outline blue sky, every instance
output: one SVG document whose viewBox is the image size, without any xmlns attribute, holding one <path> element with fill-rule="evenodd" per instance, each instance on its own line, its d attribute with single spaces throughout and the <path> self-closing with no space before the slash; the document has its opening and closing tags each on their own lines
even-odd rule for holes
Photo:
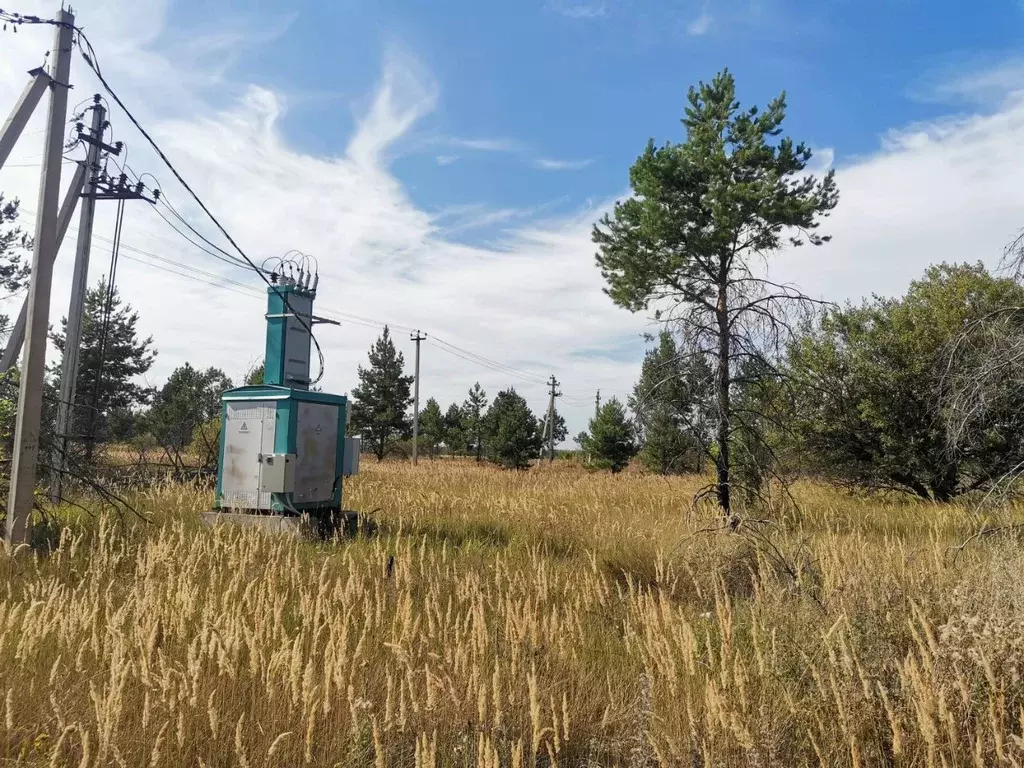
<svg viewBox="0 0 1024 768">
<path fill-rule="evenodd" d="M 396 46 L 413 53 L 439 86 L 438 107 L 395 147 L 394 171 L 416 203 L 430 209 L 479 202 L 495 207 L 571 209 L 587 200 L 616 194 L 625 185 L 627 168 L 648 137 L 676 140 L 687 87 L 727 66 L 735 72 L 744 103 L 763 103 L 785 88 L 790 100 L 789 132 L 815 146 L 834 148 L 837 163 L 877 148 L 878 136 L 893 127 L 946 114 L 950 105 L 928 97 L 929 84 L 961 68 L 970 68 L 1011 55 L 1024 36 L 1024 6 L 1014 0 L 972 4 L 915 0 L 808 2 L 781 0 L 659 2 L 655 0 L 538 0 L 522 2 L 351 0 L 289 3 L 217 2 L 187 2 L 172 5 L 170 33 L 195 34 L 195 24 L 217 27 L 245 18 L 244 27 L 280 35 L 271 44 L 247 46 L 234 66 L 234 74 L 292 96 L 281 129 L 295 146 L 317 154 L 342 154 L 357 118 L 352 107 L 373 92 L 385 48 Z"/>
<path fill-rule="evenodd" d="M 814 296 L 840 302 L 870 293 L 897 294 L 932 261 L 998 261 L 1003 246 L 1024 223 L 1024 118 L 1024 5 L 1008 0 L 972 4 L 910 0 L 811 3 L 791 0 L 537 0 L 533 2 L 399 1 L 81 0 L 76 7 L 113 85 L 232 233 L 257 260 L 296 248 L 317 255 L 323 268 L 318 309 L 341 313 L 343 325 L 320 332 L 327 361 L 325 389 L 348 392 L 383 320 L 411 360 L 410 329 L 421 328 L 432 338 L 424 347 L 423 391 L 448 405 L 479 379 L 491 395 L 513 384 L 539 413 L 545 406 L 544 379 L 558 376 L 571 435 L 586 427 L 595 389 L 625 399 L 637 375 L 651 318 L 617 309 L 603 293 L 590 239 L 591 224 L 628 188 L 628 167 L 647 141 L 683 140 L 680 123 L 687 87 L 727 66 L 736 74 L 741 102 L 762 104 L 786 89 L 790 105 L 786 131 L 817 149 L 816 170 L 835 167 L 841 198 L 825 229 L 835 237 L 827 247 L 779 253 L 766 268 L 772 277 L 794 281 Z M 217 365 L 238 379 L 262 353 L 263 293 L 257 278 L 208 258 L 141 205 L 127 213 L 119 286 L 161 352 L 148 380 L 158 386 L 178 364 Z M 50 42 L 50 30 L 28 28 L 0 37 L 0 105 L 11 103 Z M 219 236 L 117 111 L 111 119 L 137 173 L 155 172 L 169 201 L 215 242 Z M 37 192 L 41 110 L 0 176 L 0 189 L 24 200 L 29 227 Z M 71 257 L 66 246 L 56 264 L 51 319 L 67 311 Z M 79 61 L 71 72 L 77 98 L 85 98 L 99 87 Z M 451 354 L 436 338 L 516 369 L 517 374 Z M 98 242 L 89 278 L 97 281 L 105 269 L 107 244 Z M 51 0 L 19 0 L 17 11 L 52 14 Z M 95 233 L 110 237 L 113 210 L 100 206 Z"/>
</svg>

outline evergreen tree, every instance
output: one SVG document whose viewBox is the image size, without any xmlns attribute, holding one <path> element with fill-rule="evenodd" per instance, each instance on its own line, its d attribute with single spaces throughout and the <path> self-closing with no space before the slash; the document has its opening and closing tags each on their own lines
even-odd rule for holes
<svg viewBox="0 0 1024 768">
<path fill-rule="evenodd" d="M 123 303 L 116 288 L 111 295 L 109 317 L 105 323 L 108 290 L 104 279 L 86 292 L 83 315 L 79 364 L 73 412 L 72 434 L 85 436 L 88 441 L 86 457 L 90 461 L 94 442 L 108 438 L 107 422 L 111 412 L 137 409 L 151 400 L 154 391 L 138 383 L 137 379 L 150 370 L 157 353 L 152 347 L 152 337 L 139 339 L 137 330 L 138 314 L 130 305 Z M 62 317 L 60 332 L 50 335 L 53 342 L 63 354 L 67 319 Z M 50 370 L 55 379 L 59 368 Z"/>
<path fill-rule="evenodd" d="M 705 356 L 681 354 L 671 334 L 666 329 L 659 332 L 658 345 L 646 352 L 640 375 L 628 404 L 636 417 L 635 427 L 642 446 L 640 459 L 648 470 L 664 475 L 700 470 L 711 440 L 710 429 L 713 374 Z"/>
<path fill-rule="evenodd" d="M 633 424 L 627 417 L 625 408 L 614 396 L 600 407 L 594 418 L 590 420 L 589 426 L 590 432 L 581 434 L 577 439 L 583 449 L 589 453 L 597 466 L 610 469 L 613 473 L 617 473 L 627 466 L 631 457 L 636 453 Z"/>
<path fill-rule="evenodd" d="M 530 460 L 537 456 L 541 446 L 541 441 L 537 421 L 525 400 L 511 387 L 509 390 L 499 392 L 483 419 L 483 437 L 488 458 L 502 467 L 512 469 L 524 469 L 530 466 Z"/>
<path fill-rule="evenodd" d="M 488 401 L 486 393 L 478 381 L 469 391 L 468 396 L 462 407 L 463 421 L 463 432 L 468 443 L 472 444 L 478 463 L 482 458 L 484 444 L 483 435 L 483 423 L 485 412 L 488 406 Z"/>
<path fill-rule="evenodd" d="M 369 351 L 369 368 L 358 367 L 359 384 L 352 391 L 352 418 L 353 430 L 360 433 L 380 462 L 392 447 L 395 440 L 408 434 L 411 425 L 406 412 L 413 399 L 410 394 L 413 377 L 404 375 L 404 356 L 395 349 L 389 330 L 387 326 Z"/>
<path fill-rule="evenodd" d="M 221 369 L 211 367 L 203 372 L 186 363 L 173 371 L 165 385 L 156 396 L 148 420 L 151 432 L 176 463 L 182 463 L 181 454 L 192 442 L 200 426 L 220 418 L 220 395 L 234 385 Z"/>
<path fill-rule="evenodd" d="M 464 416 L 462 409 L 456 403 L 452 403 L 446 412 L 444 418 L 444 442 L 452 455 L 465 450 L 466 437 L 463 426 Z"/>
<path fill-rule="evenodd" d="M 29 254 L 33 244 L 31 237 L 15 223 L 18 216 L 20 202 L 16 199 L 7 201 L 0 192 L 0 287 L 8 294 L 18 292 L 27 285 L 30 273 Z M 0 331 L 8 333 L 10 324 L 8 316 L 0 315 Z"/>
<path fill-rule="evenodd" d="M 419 433 L 420 446 L 425 447 L 431 458 L 435 457 L 439 443 L 443 442 L 445 431 L 444 418 L 436 398 L 429 398 L 420 414 Z"/>
<path fill-rule="evenodd" d="M 837 205 L 838 195 L 832 171 L 819 180 L 805 171 L 812 154 L 808 147 L 781 134 L 787 106 L 784 93 L 763 108 L 740 109 L 733 75 L 724 70 L 711 81 L 690 89 L 684 119 L 685 141 L 657 146 L 652 139 L 629 171 L 633 196 L 617 205 L 594 227 L 593 238 L 599 249 L 596 260 L 608 285 L 607 291 L 615 303 L 634 312 L 654 307 L 658 318 L 668 318 L 685 328 L 690 352 L 714 359 L 716 496 L 723 514 L 730 515 L 733 460 L 729 449 L 737 430 L 753 428 L 738 418 L 732 399 L 734 378 L 746 359 L 778 358 L 788 330 L 786 315 L 789 304 L 810 301 L 793 288 L 758 277 L 758 262 L 785 244 L 820 244 L 829 239 L 816 231 L 821 219 Z"/>
</svg>

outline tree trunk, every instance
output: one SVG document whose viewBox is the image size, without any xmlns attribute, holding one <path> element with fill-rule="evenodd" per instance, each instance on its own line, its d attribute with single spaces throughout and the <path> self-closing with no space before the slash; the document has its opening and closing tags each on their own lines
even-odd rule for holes
<svg viewBox="0 0 1024 768">
<path fill-rule="evenodd" d="M 728 517 L 731 510 L 730 475 L 730 419 L 731 415 L 730 388 L 731 383 L 730 366 L 731 341 L 728 314 L 727 285 L 724 279 L 720 282 L 716 314 L 718 325 L 718 362 L 716 380 L 716 397 L 718 414 L 716 471 L 717 469 L 716 490 L 719 504 L 724 516 Z"/>
</svg>

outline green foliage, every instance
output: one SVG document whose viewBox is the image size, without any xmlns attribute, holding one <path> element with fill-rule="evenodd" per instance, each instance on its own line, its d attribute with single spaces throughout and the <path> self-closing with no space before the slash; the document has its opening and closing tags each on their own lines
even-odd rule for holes
<svg viewBox="0 0 1024 768">
<path fill-rule="evenodd" d="M 457 403 L 451 403 L 444 416 L 444 436 L 443 441 L 452 455 L 465 451 L 466 445 L 466 435 L 463 427 L 464 417 L 463 411 Z"/>
<path fill-rule="evenodd" d="M 419 434 L 420 440 L 420 446 L 425 447 L 432 458 L 436 456 L 439 443 L 443 442 L 445 434 L 445 423 L 439 404 L 435 398 L 429 398 L 420 414 Z"/>
<path fill-rule="evenodd" d="M 633 424 L 627 417 L 625 408 L 614 396 L 600 407 L 594 418 L 589 421 L 589 434 L 583 433 L 577 438 L 583 449 L 589 453 L 596 467 L 609 469 L 615 474 L 628 466 L 630 458 L 636 454 L 635 436 Z"/>
<path fill-rule="evenodd" d="M 797 423 L 805 455 L 816 471 L 831 478 L 869 488 L 897 488 L 925 498 L 945 501 L 971 489 L 985 487 L 1024 460 L 1024 392 L 1018 384 L 1015 397 L 1002 400 L 997 411 L 989 414 L 979 438 L 966 453 L 954 451 L 940 402 L 951 349 L 966 327 L 1003 308 L 1024 305 L 1024 288 L 1012 280 L 993 277 L 980 265 L 935 265 L 899 299 L 878 298 L 826 314 L 820 326 L 808 332 L 791 351 L 790 365 L 800 393 Z"/>
<path fill-rule="evenodd" d="M 467 399 L 463 403 L 462 409 L 463 419 L 462 423 L 463 433 L 468 445 L 472 445 L 478 462 L 482 459 L 483 447 L 483 423 L 484 415 L 488 405 L 488 399 L 486 393 L 477 381 L 469 391 Z"/>
<path fill-rule="evenodd" d="M 395 347 L 386 325 L 383 332 L 369 351 L 369 367 L 358 366 L 359 384 L 352 390 L 352 427 L 354 432 L 360 433 L 366 445 L 381 461 L 394 445 L 395 441 L 406 436 L 410 430 L 410 421 L 407 415 L 407 410 L 412 401 L 410 393 L 413 377 L 404 375 L 404 357 Z"/>
<path fill-rule="evenodd" d="M 668 330 L 661 330 L 657 346 L 646 352 L 640 376 L 628 403 L 636 418 L 636 428 L 642 447 L 639 458 L 647 470 L 664 475 L 700 470 L 712 439 L 711 428 L 713 413 L 710 407 L 713 397 L 713 373 L 705 355 L 681 353 Z"/>
<path fill-rule="evenodd" d="M 258 365 L 253 367 L 246 375 L 244 379 L 244 386 L 260 385 L 265 382 L 265 363 L 261 363 Z"/>
<path fill-rule="evenodd" d="M 149 428 L 154 436 L 173 458 L 180 461 L 180 454 L 193 442 L 199 426 L 216 418 L 219 423 L 220 409 L 220 395 L 234 385 L 222 370 L 212 367 L 202 372 L 186 363 L 173 371 L 168 380 L 156 397 L 148 418 Z"/>
<path fill-rule="evenodd" d="M 154 392 L 138 382 L 139 378 L 150 370 L 156 355 L 152 347 L 152 338 L 140 339 L 137 332 L 138 313 L 122 301 L 117 291 L 113 294 L 109 322 L 104 340 L 103 325 L 107 288 L 103 280 L 88 291 L 85 298 L 81 343 L 72 432 L 97 440 L 107 439 L 107 421 L 112 412 L 134 409 L 149 402 Z M 61 332 L 50 335 L 53 342 L 63 354 L 66 334 L 66 318 L 61 318 Z M 102 375 L 99 379 L 102 346 Z"/>
<path fill-rule="evenodd" d="M 531 460 L 537 456 L 541 443 L 537 420 L 525 400 L 511 388 L 498 394 L 483 418 L 483 439 L 487 456 L 492 461 L 505 468 L 514 469 L 524 469 L 530 466 Z"/>
<path fill-rule="evenodd" d="M 5 200 L 4 195 L 0 192 L 0 287 L 7 293 L 16 293 L 27 285 L 30 273 L 29 254 L 33 244 L 32 238 L 15 223 L 19 213 L 20 200 Z M 0 330 L 6 330 L 10 320 L 6 316 L 0 315 Z"/>
<path fill-rule="evenodd" d="M 758 356 L 775 335 L 782 302 L 799 295 L 756 278 L 753 269 L 757 259 L 777 249 L 783 242 L 820 244 L 829 239 L 816 233 L 820 218 L 836 206 L 838 195 L 831 171 L 821 181 L 804 172 L 812 154 L 809 148 L 781 135 L 786 106 L 784 93 L 764 108 L 739 109 L 733 75 L 724 70 L 710 83 L 691 88 L 683 124 L 687 140 L 656 147 L 652 139 L 629 171 L 633 197 L 620 203 L 594 227 L 593 238 L 599 249 L 596 260 L 607 283 L 606 291 L 615 303 L 634 312 L 654 308 L 659 318 L 664 313 L 683 326 L 693 352 L 713 356 L 715 363 L 716 462 L 718 502 L 725 511 L 730 510 L 730 444 L 734 412 L 730 401 L 734 372 L 745 358 Z"/>
</svg>

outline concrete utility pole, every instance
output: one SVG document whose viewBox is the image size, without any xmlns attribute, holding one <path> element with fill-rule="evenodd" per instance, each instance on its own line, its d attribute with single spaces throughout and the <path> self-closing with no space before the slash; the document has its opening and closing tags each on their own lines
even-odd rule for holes
<svg viewBox="0 0 1024 768">
<path fill-rule="evenodd" d="M 29 82 L 9 116 L 0 130 L 0 168 L 5 163 L 47 86 L 51 83 L 50 75 L 42 68 L 37 68 L 27 73 L 33 76 L 33 80 Z"/>
<path fill-rule="evenodd" d="M 554 438 L 555 420 L 555 398 L 562 394 L 556 390 L 559 383 L 553 374 L 549 379 L 550 393 L 547 421 L 547 430 L 549 453 L 549 462 L 553 462 L 555 457 L 554 448 L 555 442 Z"/>
<path fill-rule="evenodd" d="M 57 244 L 52 255 L 54 259 L 62 243 L 81 194 L 83 184 L 86 177 L 86 171 L 84 163 L 79 163 L 65 196 L 58 218 Z M 0 374 L 5 373 L 13 367 L 16 362 L 24 340 L 28 311 L 28 301 L 27 296 L 22 305 L 2 356 L 0 356 Z"/>
<path fill-rule="evenodd" d="M 54 44 L 50 57 L 52 81 L 44 151 L 28 300 L 28 317 L 15 432 L 6 528 L 6 542 L 12 547 L 28 542 L 36 482 L 41 414 L 53 266 L 57 243 L 59 191 L 73 39 L 74 14 L 62 9 L 57 15 Z"/>
<path fill-rule="evenodd" d="M 101 103 L 101 97 L 97 94 L 94 99 L 92 119 L 86 163 L 88 178 L 84 192 L 66 329 L 59 397 L 53 463 L 54 471 L 51 486 L 51 496 L 55 502 L 61 499 L 63 477 L 68 467 L 67 451 L 74 420 L 73 405 L 75 399 L 83 315 L 88 282 L 88 271 L 95 210 L 97 185 L 107 112 Z"/>
<path fill-rule="evenodd" d="M 416 343 L 415 364 L 414 393 L 413 443 L 412 448 L 412 462 L 415 466 L 418 462 L 419 407 L 420 363 L 420 351 L 421 341 L 426 338 L 426 334 L 421 334 L 418 329 L 409 337 Z"/>
</svg>

